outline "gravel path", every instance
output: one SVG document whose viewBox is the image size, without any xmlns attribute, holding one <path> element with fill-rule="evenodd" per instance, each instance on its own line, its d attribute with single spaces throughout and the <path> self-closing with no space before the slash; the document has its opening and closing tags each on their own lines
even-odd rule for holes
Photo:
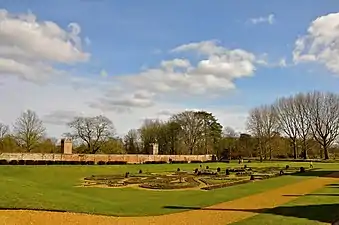
<svg viewBox="0 0 339 225">
<path fill-rule="evenodd" d="M 12 210 L 0 211 L 0 225 L 100 225 L 147 225 L 151 224 L 158 225 L 170 225 L 174 224 L 179 225 L 207 225 L 205 224 L 224 225 L 239 221 L 259 214 L 258 210 L 263 209 L 273 208 L 286 203 L 297 198 L 301 195 L 309 193 L 321 188 L 328 184 L 339 181 L 339 171 L 327 177 L 319 177 L 284 186 L 279 188 L 262 193 L 253 195 L 227 202 L 222 203 L 199 210 L 194 210 L 160 216 L 138 217 L 118 217 L 100 216 L 74 213 L 42 212 L 25 210 Z"/>
</svg>

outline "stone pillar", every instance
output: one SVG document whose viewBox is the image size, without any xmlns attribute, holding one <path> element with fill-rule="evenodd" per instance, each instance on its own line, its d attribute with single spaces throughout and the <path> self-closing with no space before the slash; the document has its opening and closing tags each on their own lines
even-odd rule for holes
<svg viewBox="0 0 339 225">
<path fill-rule="evenodd" d="M 152 148 L 152 154 L 154 155 L 158 155 L 158 151 L 159 147 L 158 143 L 153 143 L 151 144 Z"/>
<path fill-rule="evenodd" d="M 62 139 L 61 140 L 61 152 L 64 154 L 72 154 L 72 140 L 69 138 L 64 138 Z"/>
</svg>

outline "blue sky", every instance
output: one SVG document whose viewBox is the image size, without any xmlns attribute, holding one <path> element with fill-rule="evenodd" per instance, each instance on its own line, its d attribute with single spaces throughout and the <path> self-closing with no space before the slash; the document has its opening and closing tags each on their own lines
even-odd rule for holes
<svg viewBox="0 0 339 225">
<path fill-rule="evenodd" d="M 264 66 L 256 65 L 255 72 L 249 77 L 242 77 L 233 81 L 237 89 L 230 91 L 226 91 L 221 97 L 211 100 L 198 97 L 192 97 L 181 104 L 193 107 L 226 106 L 241 106 L 247 109 L 261 104 L 270 103 L 280 96 L 292 94 L 301 91 L 319 90 L 336 91 L 339 83 L 337 73 L 329 70 L 324 62 L 312 62 L 296 64 L 292 57 L 296 40 L 306 35 L 311 23 L 319 17 L 338 12 L 339 4 L 338 0 L 312 1 L 307 0 L 291 1 L 246 1 L 242 0 L 234 1 L 219 0 L 211 1 L 194 0 L 181 1 L 177 0 L 169 1 L 159 1 L 153 0 L 143 1 L 75 0 L 60 0 L 56 1 L 48 0 L 0 0 L 0 7 L 5 9 L 12 14 L 22 14 L 31 11 L 39 21 L 52 21 L 61 28 L 66 30 L 69 23 L 77 23 L 81 28 L 80 36 L 83 41 L 82 51 L 90 53 L 90 59 L 84 63 L 76 63 L 71 66 L 67 66 L 56 63 L 56 67 L 60 69 L 72 68 L 72 73 L 80 77 L 95 80 L 102 79 L 97 75 L 104 69 L 110 77 L 121 76 L 128 74 L 138 74 L 142 68 L 157 68 L 162 60 L 170 60 L 174 58 L 186 58 L 193 64 L 198 63 L 201 58 L 189 52 L 169 53 L 171 49 L 184 44 L 212 40 L 218 40 L 218 44 L 227 49 L 242 49 L 255 55 L 259 56 L 265 53 L 269 64 L 274 64 L 285 57 L 287 66 Z M 266 18 L 271 14 L 275 16 L 272 24 L 265 22 L 254 24 L 249 19 L 258 18 Z M 90 44 L 85 44 L 85 38 L 90 39 Z"/>
</svg>

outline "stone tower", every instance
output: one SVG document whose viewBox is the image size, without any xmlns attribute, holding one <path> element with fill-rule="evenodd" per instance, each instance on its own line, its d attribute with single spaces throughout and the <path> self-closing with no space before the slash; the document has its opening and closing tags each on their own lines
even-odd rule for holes
<svg viewBox="0 0 339 225">
<path fill-rule="evenodd" d="M 158 143 L 153 143 L 151 144 L 152 148 L 152 154 L 154 155 L 158 155 L 159 146 Z"/>
<path fill-rule="evenodd" d="M 64 154 L 72 154 L 72 140 L 69 138 L 64 138 L 62 139 L 61 140 L 61 152 Z"/>
</svg>

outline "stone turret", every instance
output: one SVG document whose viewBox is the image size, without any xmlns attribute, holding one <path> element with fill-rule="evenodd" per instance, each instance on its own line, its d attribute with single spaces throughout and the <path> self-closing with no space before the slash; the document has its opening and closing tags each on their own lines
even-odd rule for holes
<svg viewBox="0 0 339 225">
<path fill-rule="evenodd" d="M 62 139 L 61 140 L 61 152 L 64 154 L 72 154 L 72 139 L 70 138 L 64 138 Z"/>
<path fill-rule="evenodd" d="M 158 155 L 159 147 L 158 143 L 151 143 L 152 149 L 152 154 L 154 155 Z"/>
</svg>

